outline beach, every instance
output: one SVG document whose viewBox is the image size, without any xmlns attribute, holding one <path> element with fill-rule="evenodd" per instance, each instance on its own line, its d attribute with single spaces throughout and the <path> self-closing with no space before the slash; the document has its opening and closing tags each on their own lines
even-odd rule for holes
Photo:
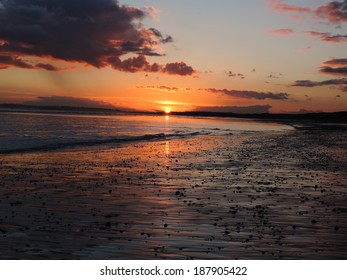
<svg viewBox="0 0 347 280">
<path fill-rule="evenodd" d="M 301 129 L 277 131 L 260 131 L 253 133 L 232 133 L 220 135 L 198 135 L 182 139 L 168 138 L 84 146 L 1 154 L 0 165 L 0 250 L 2 259 L 347 259 L 347 151 L 346 147 L 347 131 L 343 129 L 320 129 Z"/>
</svg>

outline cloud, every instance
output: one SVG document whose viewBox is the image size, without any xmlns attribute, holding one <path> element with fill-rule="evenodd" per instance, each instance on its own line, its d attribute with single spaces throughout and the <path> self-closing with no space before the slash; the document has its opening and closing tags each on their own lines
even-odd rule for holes
<svg viewBox="0 0 347 280">
<path fill-rule="evenodd" d="M 20 57 L 15 56 L 1 55 L 0 56 L 0 69 L 6 69 L 12 66 L 19 67 L 17 68 L 32 69 L 44 69 L 50 71 L 57 71 L 61 70 L 61 69 L 50 64 L 44 63 L 42 63 L 32 64 L 25 60 Z"/>
<path fill-rule="evenodd" d="M 165 66 L 162 70 L 164 72 L 169 74 L 178 75 L 184 76 L 189 75 L 189 76 L 197 72 L 190 66 L 183 62 L 176 62 L 174 63 L 167 63 Z"/>
<path fill-rule="evenodd" d="M 310 110 L 302 108 L 296 112 L 287 112 L 290 114 L 305 114 L 316 113 L 320 113 L 323 111 L 315 110 Z"/>
<path fill-rule="evenodd" d="M 287 5 L 285 0 L 267 0 L 271 8 L 276 11 L 288 13 L 296 14 L 296 17 L 305 14 L 315 18 L 319 18 L 324 19 L 333 24 L 339 24 L 343 22 L 347 22 L 347 0 L 340 2 L 336 1 L 332 1 L 324 5 L 320 6 L 315 9 L 309 9 L 311 8 L 295 5 Z"/>
<path fill-rule="evenodd" d="M 310 9 L 305 7 L 293 5 L 287 5 L 284 0 L 270 0 L 270 6 L 275 10 L 283 12 L 298 12 L 307 13 L 311 11 Z"/>
<path fill-rule="evenodd" d="M 327 66 L 325 66 L 320 68 L 320 72 L 326 74 L 342 76 L 347 76 L 347 66 L 345 67 L 335 67 L 335 68 Z"/>
<path fill-rule="evenodd" d="M 38 63 L 37 65 L 36 63 L 36 68 L 40 69 L 44 69 L 48 71 L 58 71 L 62 70 L 62 69 L 51 64 L 45 63 Z"/>
<path fill-rule="evenodd" d="M 148 62 L 147 57 L 163 56 L 158 51 L 159 45 L 172 42 L 172 36 L 164 35 L 155 28 L 145 28 L 142 23 L 143 19 L 148 15 L 148 9 L 144 11 L 138 8 L 122 5 L 116 0 L 52 0 L 48 1 L 40 0 L 1 0 L 0 15 L 1 22 L 0 29 L 0 55 L 2 59 L 1 68 L 16 67 L 31 69 L 39 68 L 54 71 L 59 70 L 56 66 L 43 63 L 43 59 L 52 61 L 77 62 L 99 68 L 110 66 L 117 70 L 132 72 L 140 71 L 184 75 L 190 75 L 196 71 L 191 67 L 182 62 L 163 65 Z M 4 57 L 13 57 L 5 63 Z M 176 65 L 182 66 L 170 71 Z"/>
<path fill-rule="evenodd" d="M 22 59 L 17 57 L 14 57 L 2 55 L 0 57 L 0 69 L 5 69 L 10 67 L 10 65 L 16 66 L 17 67 L 29 69 L 33 69 L 35 67 L 30 64 L 26 62 Z"/>
<path fill-rule="evenodd" d="M 149 63 L 144 55 L 139 55 L 139 56 L 126 59 L 122 61 L 119 57 L 112 57 L 108 59 L 108 63 L 115 69 L 126 72 L 132 72 L 132 73 L 141 71 L 148 72 L 159 72 L 161 68 L 160 64 L 154 63 Z"/>
<path fill-rule="evenodd" d="M 117 109 L 114 105 L 101 101 L 84 98 L 80 98 L 64 96 L 41 96 L 36 99 L 37 100 L 27 101 L 22 104 L 40 106 L 65 106 L 76 107 L 95 108 L 116 109 Z"/>
<path fill-rule="evenodd" d="M 286 93 L 279 93 L 265 92 L 267 93 L 262 92 L 252 91 L 232 90 L 222 89 L 209 88 L 204 90 L 211 93 L 219 93 L 230 96 L 239 98 L 252 99 L 263 100 L 265 99 L 282 100 L 288 99 L 288 94 Z"/>
<path fill-rule="evenodd" d="M 193 88 L 183 87 L 178 87 L 160 86 L 154 86 L 150 85 L 148 86 L 138 86 L 135 88 L 143 89 L 147 89 L 162 92 L 178 93 L 179 92 L 190 92 L 194 90 Z"/>
<path fill-rule="evenodd" d="M 347 76 L 347 59 L 339 59 L 333 58 L 329 60 L 324 62 L 323 61 L 323 65 L 320 69 L 320 72 L 325 74 L 343 76 Z"/>
<path fill-rule="evenodd" d="M 241 79 L 245 79 L 245 76 L 241 73 L 236 73 L 232 71 L 228 70 L 230 71 L 225 71 L 225 74 L 229 77 L 240 77 Z"/>
<path fill-rule="evenodd" d="M 291 5 L 285 4 L 285 1 L 283 0 L 269 0 L 270 7 L 274 10 L 282 12 L 293 13 L 309 13 L 312 11 L 309 8 L 295 5 Z"/>
<path fill-rule="evenodd" d="M 332 58 L 324 62 L 323 63 L 323 64 L 331 66 L 347 66 L 347 59 L 344 58 L 340 59 Z"/>
<path fill-rule="evenodd" d="M 345 0 L 341 2 L 335 1 L 333 1 L 325 5 L 319 7 L 314 11 L 317 16 L 321 18 L 327 19 L 330 23 L 333 23 L 338 24 L 342 22 L 347 22 L 347 0 Z"/>
<path fill-rule="evenodd" d="M 330 34 L 332 33 L 324 32 L 308 31 L 304 33 L 306 33 L 316 38 L 321 41 L 327 42 L 338 43 L 343 43 L 347 42 L 347 35 L 339 35 L 341 34 L 334 35 Z"/>
<path fill-rule="evenodd" d="M 347 92 L 347 80 L 346 78 L 342 78 L 340 79 L 334 79 L 322 81 L 320 82 L 308 80 L 298 80 L 292 85 L 290 86 L 297 87 L 311 87 L 330 86 L 337 86 L 337 88 L 345 92 Z"/>
<path fill-rule="evenodd" d="M 180 88 L 176 87 L 160 86 L 137 86 L 137 88 L 143 89 L 147 89 L 156 91 L 167 92 L 176 92 L 180 91 Z"/>
<path fill-rule="evenodd" d="M 330 58 L 330 59 L 322 63 L 324 65 L 320 68 L 320 72 L 324 74 L 331 75 L 343 76 L 347 76 L 347 59 L 345 58 Z M 346 92 L 347 90 L 347 78 L 342 78 L 338 79 L 333 79 L 317 82 L 318 81 L 304 80 L 298 80 L 292 85 L 290 86 L 303 87 L 311 87 L 330 86 L 334 87 L 342 91 Z"/>
<path fill-rule="evenodd" d="M 154 28 L 150 28 L 149 30 L 151 30 L 155 36 L 160 39 L 160 42 L 165 43 L 169 43 L 173 42 L 173 38 L 171 36 L 167 35 L 164 37 L 161 32 Z"/>
<path fill-rule="evenodd" d="M 143 12 L 144 10 L 148 15 L 149 17 L 153 19 L 157 19 L 157 13 L 158 15 L 161 11 L 156 8 L 152 6 L 146 6 L 143 8 Z"/>
<path fill-rule="evenodd" d="M 313 47 L 309 46 L 307 47 L 306 47 L 298 49 L 298 50 L 303 52 L 310 51 L 313 49 L 311 48 Z"/>
<path fill-rule="evenodd" d="M 267 76 L 265 77 L 267 78 L 274 79 L 278 79 L 282 77 L 283 75 L 282 73 L 272 72 Z"/>
<path fill-rule="evenodd" d="M 275 29 L 277 30 L 273 30 L 269 31 L 270 34 L 278 36 L 287 36 L 292 34 L 295 32 L 291 29 Z"/>
<path fill-rule="evenodd" d="M 269 113 L 269 109 L 272 107 L 269 105 L 256 105 L 254 106 L 241 107 L 235 106 L 204 106 L 196 107 L 195 106 L 194 111 L 205 112 L 211 112 L 226 113 L 247 114 L 260 114 Z"/>
</svg>

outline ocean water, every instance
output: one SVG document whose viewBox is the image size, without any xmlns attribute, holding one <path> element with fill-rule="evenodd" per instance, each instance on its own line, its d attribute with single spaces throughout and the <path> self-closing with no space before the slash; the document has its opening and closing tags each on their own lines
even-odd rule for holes
<svg viewBox="0 0 347 280">
<path fill-rule="evenodd" d="M 75 146 L 94 145 L 112 143 L 119 143 L 129 141 L 140 141 L 163 140 L 179 138 L 195 137 L 201 135 L 227 135 L 241 133 L 249 133 L 263 131 L 269 131 L 290 130 L 292 127 L 282 124 L 270 122 L 262 122 L 250 120 L 243 120 L 228 118 L 205 118 L 174 116 L 156 115 L 119 115 L 115 116 L 93 115 L 83 115 L 63 113 L 36 113 L 0 112 L 0 153 L 6 153 L 21 152 L 37 150 L 47 150 Z"/>
</svg>

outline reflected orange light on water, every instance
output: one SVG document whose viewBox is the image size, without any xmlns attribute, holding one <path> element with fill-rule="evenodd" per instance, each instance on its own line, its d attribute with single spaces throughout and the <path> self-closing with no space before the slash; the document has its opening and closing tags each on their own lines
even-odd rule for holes
<svg viewBox="0 0 347 280">
<path fill-rule="evenodd" d="M 168 156 L 170 155 L 170 143 L 168 140 L 165 144 L 165 155 Z"/>
</svg>

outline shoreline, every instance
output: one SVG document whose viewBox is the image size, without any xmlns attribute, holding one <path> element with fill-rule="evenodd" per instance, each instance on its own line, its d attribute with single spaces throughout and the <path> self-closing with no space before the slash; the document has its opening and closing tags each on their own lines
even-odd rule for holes
<svg viewBox="0 0 347 280">
<path fill-rule="evenodd" d="M 315 122 L 343 124 L 347 125 L 347 111 L 333 112 L 329 112 L 297 113 L 273 113 L 251 114 L 243 114 L 228 112 L 189 111 L 184 111 L 182 112 L 170 112 L 170 115 L 174 116 L 197 117 L 233 118 L 238 119 L 247 119 L 268 122 L 266 121 L 285 122 L 283 123 L 292 122 L 296 123 L 299 122 Z M 64 106 L 40 106 L 16 104 L 0 104 L 0 112 L 36 113 L 53 114 L 70 114 L 100 116 L 136 115 L 166 115 L 165 112 L 131 111 L 132 110 L 126 111 L 117 109 L 101 108 L 76 107 Z"/>
</svg>

